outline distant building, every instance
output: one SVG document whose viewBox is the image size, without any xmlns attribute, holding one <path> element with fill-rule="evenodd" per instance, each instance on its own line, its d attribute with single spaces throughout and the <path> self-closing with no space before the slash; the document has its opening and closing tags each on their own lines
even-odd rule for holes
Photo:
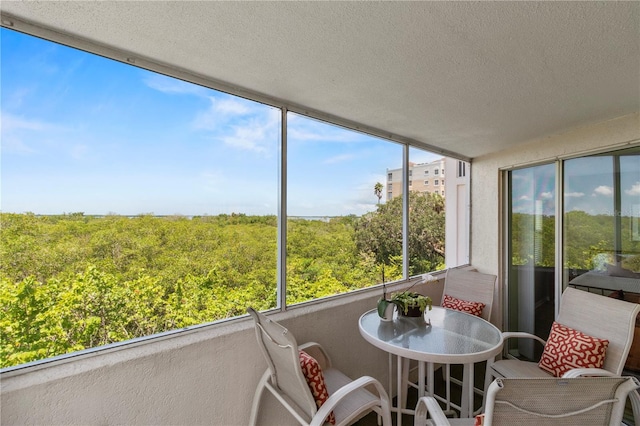
<svg viewBox="0 0 640 426">
<path fill-rule="evenodd" d="M 445 220 L 445 233 L 446 237 L 445 250 L 446 268 L 469 263 L 469 244 L 468 235 L 470 235 L 469 223 L 470 209 L 470 163 L 452 158 L 442 158 L 433 162 L 417 164 L 409 162 L 409 191 L 436 193 L 447 199 L 447 214 Z M 402 180 L 402 168 L 397 169 L 387 169 L 387 175 L 385 188 L 387 202 L 402 194 L 403 187 Z M 445 180 L 445 169 L 447 171 Z"/>
<path fill-rule="evenodd" d="M 424 193 L 430 193 L 445 196 L 445 157 L 431 162 L 418 164 L 409 162 L 409 190 Z M 386 192 L 386 200 L 388 201 L 402 194 L 403 187 L 402 182 L 402 168 L 397 169 L 387 169 Z"/>
</svg>

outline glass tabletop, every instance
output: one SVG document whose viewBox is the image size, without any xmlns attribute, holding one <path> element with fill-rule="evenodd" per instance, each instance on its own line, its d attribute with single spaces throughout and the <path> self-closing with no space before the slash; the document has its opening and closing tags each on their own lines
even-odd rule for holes
<svg viewBox="0 0 640 426">
<path fill-rule="evenodd" d="M 423 318 L 412 318 L 401 316 L 394 316 L 393 321 L 382 321 L 378 315 L 375 309 L 367 312 L 360 317 L 359 324 L 360 331 L 365 340 L 377 347 L 391 353 L 407 358 L 430 362 L 457 364 L 463 364 L 485 360 L 500 352 L 503 340 L 501 331 L 492 324 L 479 317 L 453 310 L 437 307 L 433 307 L 432 311 L 427 311 L 425 315 L 430 324 Z"/>
</svg>

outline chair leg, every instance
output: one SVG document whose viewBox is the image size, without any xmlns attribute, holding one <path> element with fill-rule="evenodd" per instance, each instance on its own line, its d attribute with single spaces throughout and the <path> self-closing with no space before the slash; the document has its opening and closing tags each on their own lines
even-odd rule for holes
<svg viewBox="0 0 640 426">
<path fill-rule="evenodd" d="M 444 366 L 443 364 L 445 379 L 445 385 L 446 407 L 446 412 L 450 412 L 451 410 L 451 381 L 450 368 L 450 364 L 445 364 Z"/>
<path fill-rule="evenodd" d="M 494 379 L 492 366 L 495 361 L 495 357 L 491 357 L 493 358 L 488 359 L 486 363 L 484 389 L 482 401 L 482 405 L 481 409 L 484 413 L 486 403 L 487 391 L 490 385 Z"/>
<path fill-rule="evenodd" d="M 410 360 L 408 359 L 402 358 L 402 361 L 400 361 L 400 356 L 398 362 L 402 362 L 402 394 L 398 396 L 400 397 L 399 404 L 399 408 L 406 408 L 408 394 L 409 388 L 409 368 Z"/>
<path fill-rule="evenodd" d="M 270 378 L 270 371 L 266 370 L 259 382 L 254 394 L 254 398 L 252 404 L 249 426 L 256 426 L 258 413 L 262 395 L 266 384 Z"/>
</svg>

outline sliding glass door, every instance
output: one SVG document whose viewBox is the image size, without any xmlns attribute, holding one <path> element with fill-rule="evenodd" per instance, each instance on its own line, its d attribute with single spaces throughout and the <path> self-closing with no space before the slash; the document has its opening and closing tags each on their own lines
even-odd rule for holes
<svg viewBox="0 0 640 426">
<path fill-rule="evenodd" d="M 549 330 L 554 315 L 555 231 L 556 204 L 555 200 L 556 168 L 553 163 L 509 172 L 509 262 L 507 295 L 508 301 L 507 324 L 510 331 L 523 331 L 542 336 Z M 509 353 L 520 358 L 534 359 L 539 349 L 530 342 L 513 342 L 514 346 L 509 348 Z"/>
<path fill-rule="evenodd" d="M 508 234 L 506 313 L 505 329 L 509 331 L 525 331 L 546 339 L 557 310 L 557 296 L 568 286 L 629 301 L 640 302 L 640 146 L 627 149 L 570 159 L 514 170 L 507 172 L 508 216 Z M 542 349 L 541 345 L 522 341 L 507 349 L 515 357 L 537 360 Z"/>
<path fill-rule="evenodd" d="M 568 285 L 609 296 L 636 300 L 635 294 L 640 292 L 640 149 L 636 148 L 605 154 L 568 160 L 564 162 L 564 232 L 563 241 L 564 255 L 563 288 Z"/>
</svg>

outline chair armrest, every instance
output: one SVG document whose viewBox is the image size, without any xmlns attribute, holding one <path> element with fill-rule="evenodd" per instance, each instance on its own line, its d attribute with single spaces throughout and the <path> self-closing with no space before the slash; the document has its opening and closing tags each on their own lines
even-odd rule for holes
<svg viewBox="0 0 640 426">
<path fill-rule="evenodd" d="M 358 392 L 371 385 L 375 388 L 380 399 L 380 403 L 382 408 L 382 425 L 392 425 L 390 406 L 390 400 L 386 392 L 380 382 L 374 378 L 369 376 L 363 376 L 343 386 L 335 392 L 333 392 L 320 408 L 309 426 L 322 426 L 326 418 L 340 402 L 354 392 Z"/>
<path fill-rule="evenodd" d="M 308 342 L 298 346 L 298 350 L 303 350 L 315 359 L 323 370 L 327 369 L 332 367 L 331 361 L 328 355 L 320 344 L 315 342 Z"/>
<path fill-rule="evenodd" d="M 428 413 L 435 424 L 441 426 L 447 426 L 451 424 L 442 410 L 437 400 L 432 397 L 420 397 L 416 406 L 414 420 L 414 426 L 426 426 Z"/>
<path fill-rule="evenodd" d="M 598 368 L 576 368 L 570 370 L 563 374 L 562 378 L 567 378 L 586 377 L 590 376 L 595 377 L 607 377 L 616 376 L 615 374 L 607 370 L 602 369 Z"/>
<path fill-rule="evenodd" d="M 538 336 L 529 333 L 523 332 L 503 332 L 502 335 L 504 341 L 511 338 L 525 338 L 537 340 L 539 342 L 543 345 L 545 345 L 546 341 Z"/>
<path fill-rule="evenodd" d="M 640 422 L 640 395 L 637 390 L 633 390 L 630 392 L 628 397 L 631 403 L 634 421 L 636 423 Z"/>
<path fill-rule="evenodd" d="M 561 378 L 571 378 L 587 376 L 600 376 L 605 377 L 616 376 L 615 374 L 607 370 L 596 368 L 577 368 L 569 371 L 564 374 Z M 628 395 L 632 408 L 634 421 L 638 422 L 640 418 L 640 395 L 637 390 L 632 390 Z"/>
</svg>

